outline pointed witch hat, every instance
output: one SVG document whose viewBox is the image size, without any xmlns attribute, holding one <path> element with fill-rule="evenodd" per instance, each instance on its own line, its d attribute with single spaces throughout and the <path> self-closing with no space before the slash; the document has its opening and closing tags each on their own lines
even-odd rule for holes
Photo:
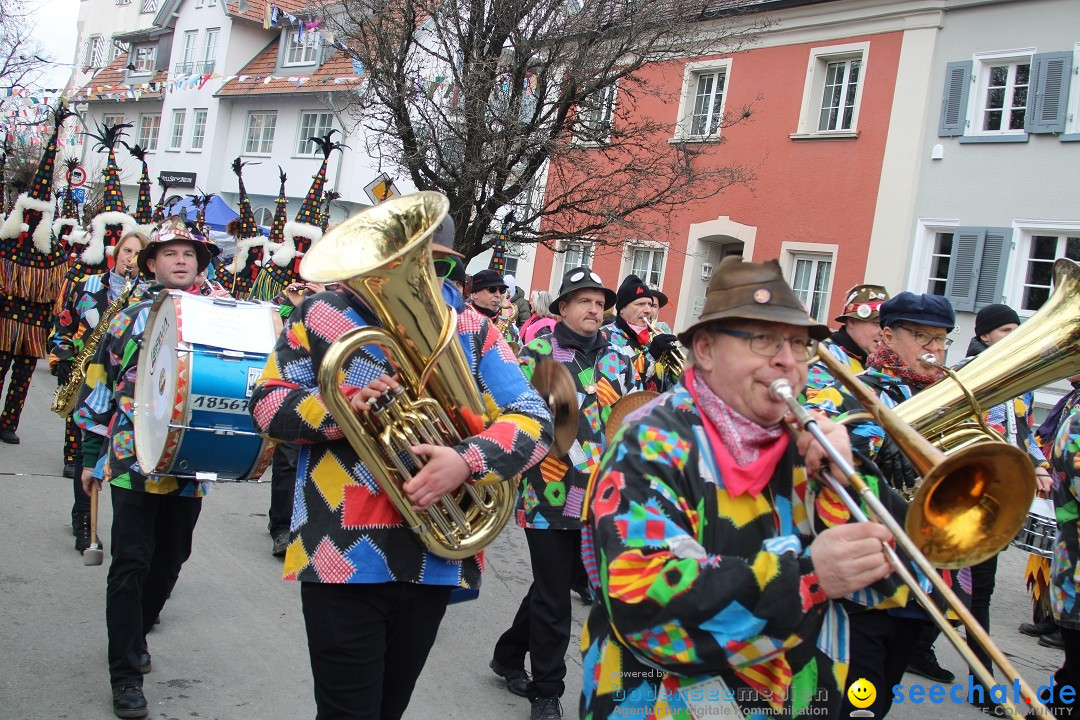
<svg viewBox="0 0 1080 720">
<path fill-rule="evenodd" d="M 80 227 L 78 205 L 75 200 L 74 189 L 70 182 L 73 173 L 78 168 L 79 162 L 76 157 L 69 157 L 64 160 L 65 176 L 68 180 L 67 184 L 63 192 L 59 216 L 53 221 L 52 232 L 56 239 L 60 243 L 66 258 L 71 259 L 72 246 L 69 237 L 72 231 Z"/>
<path fill-rule="evenodd" d="M 238 157 L 232 162 L 232 169 L 238 178 L 239 192 L 239 208 L 240 218 L 229 225 L 236 223 L 232 232 L 236 240 L 236 253 L 233 261 L 226 270 L 233 275 L 233 288 L 232 295 L 240 299 L 246 299 L 261 265 L 266 237 L 262 235 L 256 222 L 249 198 L 247 194 L 242 175 L 243 165 L 256 163 L 245 163 Z M 282 182 L 282 196 L 284 191 Z"/>
<path fill-rule="evenodd" d="M 250 292 L 249 299 L 272 301 L 285 287 L 287 277 L 283 268 L 267 260 L 270 254 L 281 248 L 284 242 L 285 229 L 288 224 L 287 213 L 287 199 L 285 191 L 286 174 L 279 165 L 279 194 L 275 201 L 275 210 L 268 238 L 266 242 L 264 256 Z"/>
<path fill-rule="evenodd" d="M 304 200 L 293 222 L 286 224 L 282 246 L 273 255 L 273 264 L 284 270 L 284 284 L 299 278 L 299 264 L 306 250 L 321 238 L 322 232 L 320 225 L 320 207 L 323 195 L 329 158 L 335 150 L 340 151 L 347 146 L 333 141 L 332 137 L 338 131 L 332 128 L 325 136 L 308 138 L 318 145 L 323 155 L 323 159 Z"/>
<path fill-rule="evenodd" d="M 12 209 L 0 227 L 0 268 L 0 352 L 38 357 L 45 357 L 47 333 L 51 323 L 53 306 L 64 276 L 66 257 L 59 243 L 52 242 L 52 185 L 60 130 L 65 120 L 74 114 L 61 102 L 53 111 L 53 131 L 46 145 L 30 188 L 16 199 Z"/>
<path fill-rule="evenodd" d="M 127 213 L 120 182 L 120 170 L 116 161 L 115 146 L 122 138 L 126 129 L 133 126 L 127 123 L 120 123 L 109 126 L 98 124 L 98 133 L 86 133 L 97 140 L 96 151 L 107 153 L 107 164 L 103 171 L 104 183 L 104 193 L 101 211 L 92 220 L 89 241 L 79 259 L 72 267 L 72 274 L 81 271 L 85 274 L 106 272 L 110 264 L 109 260 L 117 243 L 126 235 L 137 230 L 137 224 L 134 218 Z"/>
<path fill-rule="evenodd" d="M 165 199 L 169 189 L 169 185 L 163 181 L 159 174 L 158 183 L 161 187 L 161 193 L 153 211 L 152 219 L 152 223 L 156 225 L 164 221 L 165 217 Z"/>
<path fill-rule="evenodd" d="M 334 190 L 325 190 L 320 208 L 320 219 L 319 223 L 321 230 L 325 233 L 329 226 L 331 211 L 331 203 L 341 197 L 340 193 Z"/>
<path fill-rule="evenodd" d="M 153 220 L 153 204 L 151 196 L 151 185 L 146 158 L 146 150 L 138 144 L 130 146 L 122 141 L 121 142 L 128 150 L 131 156 L 139 160 L 141 164 L 141 173 L 138 185 L 138 194 L 134 218 L 136 223 L 141 226 L 149 226 Z"/>
</svg>

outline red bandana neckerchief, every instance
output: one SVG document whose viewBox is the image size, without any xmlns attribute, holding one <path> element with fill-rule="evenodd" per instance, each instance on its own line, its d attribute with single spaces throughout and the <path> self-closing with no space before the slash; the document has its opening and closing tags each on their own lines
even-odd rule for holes
<svg viewBox="0 0 1080 720">
<path fill-rule="evenodd" d="M 917 390 L 921 390 L 938 381 L 939 377 L 932 375 L 917 372 L 901 360 L 897 353 L 883 343 L 868 357 L 868 365 L 881 370 L 900 379 L 906 384 Z"/>
<path fill-rule="evenodd" d="M 703 425 L 722 475 L 723 484 L 730 496 L 735 497 L 748 492 L 756 498 L 770 481 L 775 467 L 788 445 L 789 438 L 782 424 L 764 427 L 736 413 L 713 392 L 692 366 L 684 373 L 684 382 L 701 414 Z"/>
</svg>

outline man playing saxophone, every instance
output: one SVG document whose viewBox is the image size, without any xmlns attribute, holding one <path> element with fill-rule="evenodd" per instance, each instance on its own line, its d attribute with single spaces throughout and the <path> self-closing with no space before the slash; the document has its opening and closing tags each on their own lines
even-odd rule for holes
<svg viewBox="0 0 1080 720">
<path fill-rule="evenodd" d="M 366 467 L 329 408 L 317 381 L 330 348 L 349 330 L 382 324 L 366 301 L 344 281 L 338 291 L 313 294 L 291 315 L 291 323 L 281 335 L 251 398 L 252 415 L 258 428 L 279 441 L 297 443 L 299 453 L 291 536 L 284 563 L 284 578 L 299 581 L 319 719 L 396 720 L 403 715 L 433 643 L 453 588 L 478 588 L 482 561 L 478 555 L 452 561 L 426 550 L 376 477 L 380 469 Z M 495 421 L 455 446 L 420 444 L 410 450 L 427 461 L 402 486 L 414 510 L 422 511 L 467 482 L 505 482 L 543 459 L 551 440 L 551 418 L 546 405 L 526 381 L 512 352 L 489 320 L 465 309 L 463 299 L 453 283 L 441 282 L 443 300 L 458 311 L 456 333 L 449 338 L 463 350 L 467 366 Z M 362 422 L 391 402 L 400 382 L 382 353 L 367 346 L 344 358 L 339 389 Z M 378 205 L 332 231 L 304 259 L 308 264 L 322 252 L 350 242 L 352 224 L 412 202 L 446 203 L 434 193 L 403 197 L 399 206 Z M 453 224 L 448 221 L 434 229 L 434 255 L 453 254 Z M 331 258 L 338 266 L 372 260 L 359 250 L 341 251 L 349 257 Z M 363 241 L 364 230 L 352 236 Z"/>
<path fill-rule="evenodd" d="M 114 250 L 114 267 L 106 273 L 88 276 L 70 286 L 54 317 L 49 359 L 50 369 L 62 389 L 71 382 L 81 383 L 81 377 L 72 378 L 75 361 L 85 351 L 84 344 L 108 309 L 119 301 L 128 283 L 136 283 L 126 299 L 126 305 L 140 301 L 147 284 L 138 279 L 137 255 L 146 244 L 146 237 L 133 231 L 123 237 Z M 90 545 L 90 500 L 82 486 L 81 432 L 69 415 L 65 418 L 64 461 L 64 476 L 73 478 L 74 503 L 70 512 L 76 550 L 81 553 Z"/>
</svg>

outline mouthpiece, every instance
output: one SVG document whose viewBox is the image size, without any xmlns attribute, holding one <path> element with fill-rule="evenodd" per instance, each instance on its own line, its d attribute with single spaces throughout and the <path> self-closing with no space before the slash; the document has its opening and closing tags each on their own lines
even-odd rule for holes
<svg viewBox="0 0 1080 720">
<path fill-rule="evenodd" d="M 770 384 L 769 389 L 769 393 L 772 398 L 779 401 L 784 401 L 793 396 L 790 383 L 784 379 L 777 379 Z"/>
<path fill-rule="evenodd" d="M 926 353 L 919 358 L 921 364 L 931 368 L 939 366 L 938 365 L 936 358 L 932 353 Z"/>
</svg>

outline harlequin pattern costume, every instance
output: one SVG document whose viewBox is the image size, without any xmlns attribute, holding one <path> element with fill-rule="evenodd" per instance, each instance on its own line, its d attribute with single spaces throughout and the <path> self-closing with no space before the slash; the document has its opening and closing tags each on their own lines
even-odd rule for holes
<svg viewBox="0 0 1080 720">
<path fill-rule="evenodd" d="M 1061 429 L 1051 449 L 1051 465 L 1056 477 L 1053 494 L 1059 530 L 1053 556 L 1051 574 L 1051 593 L 1054 615 L 1059 625 L 1080 632 L 1080 608 L 1078 604 L 1077 569 L 1080 564 L 1080 538 L 1078 534 L 1080 519 L 1080 413 L 1073 412 L 1062 424 Z"/>
<path fill-rule="evenodd" d="M 33 371 L 39 358 L 45 357 L 52 312 L 66 266 L 66 256 L 60 243 L 54 242 L 52 234 L 53 204 L 51 200 L 53 174 L 57 151 L 58 135 L 63 122 L 73 114 L 61 105 L 53 113 L 54 127 L 39 163 L 31 188 L 18 196 L 10 213 L 0 226 L 0 389 L 9 373 L 8 389 L 0 419 L 0 435 L 5 442 L 18 442 L 17 429 Z"/>
<path fill-rule="evenodd" d="M 482 554 L 459 561 L 446 560 L 425 551 L 352 449 L 326 407 L 314 378 L 328 347 L 347 330 L 376 323 L 360 301 L 341 291 L 320 293 L 307 299 L 294 314 L 269 359 L 252 398 L 252 416 L 259 430 L 280 441 L 300 444 L 291 533 L 283 570 L 284 578 L 309 583 L 376 583 L 399 582 L 474 588 L 479 586 Z M 551 440 L 551 420 L 547 407 L 526 382 L 512 353 L 489 323 L 473 312 L 458 314 L 458 337 L 488 408 L 499 408 L 494 422 L 480 434 L 466 439 L 456 448 L 469 465 L 473 480 L 508 480 L 543 457 Z M 344 364 L 345 388 L 361 388 L 377 377 L 393 371 L 380 356 L 362 350 Z"/>
</svg>

